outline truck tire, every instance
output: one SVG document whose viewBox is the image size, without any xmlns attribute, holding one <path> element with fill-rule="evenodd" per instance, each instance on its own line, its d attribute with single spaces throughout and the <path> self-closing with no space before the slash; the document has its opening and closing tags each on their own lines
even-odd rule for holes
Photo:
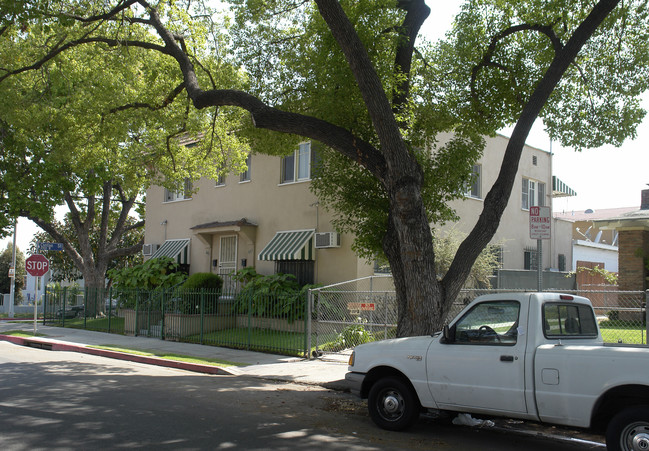
<svg viewBox="0 0 649 451">
<path fill-rule="evenodd" d="M 409 384 L 398 378 L 394 377 L 388 377 L 378 380 L 371 388 L 368 397 L 368 407 L 370 416 L 377 426 L 383 429 L 394 431 L 401 431 L 406 429 L 413 425 L 418 419 L 421 408 L 419 401 L 416 394 Z"/>
<path fill-rule="evenodd" d="M 649 450 L 649 406 L 634 406 L 625 409 L 616 414 L 608 424 L 606 432 L 606 440 L 607 450 L 612 451 L 632 451 Z"/>
</svg>

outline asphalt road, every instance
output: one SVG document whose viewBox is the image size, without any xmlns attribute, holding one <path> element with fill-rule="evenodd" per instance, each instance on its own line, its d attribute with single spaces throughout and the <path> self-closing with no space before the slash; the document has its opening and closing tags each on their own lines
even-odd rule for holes
<svg viewBox="0 0 649 451">
<path fill-rule="evenodd" d="M 0 450 L 75 449 L 157 449 L 187 450 L 202 449 L 247 450 L 314 450 L 481 450 L 572 451 L 604 448 L 588 443 L 569 443 L 515 434 L 443 424 L 424 418 L 412 430 L 405 433 L 392 433 L 376 428 L 368 417 L 365 404 L 351 395 L 313 386 L 268 381 L 240 376 L 211 376 L 75 353 L 44 351 L 0 342 Z"/>
</svg>

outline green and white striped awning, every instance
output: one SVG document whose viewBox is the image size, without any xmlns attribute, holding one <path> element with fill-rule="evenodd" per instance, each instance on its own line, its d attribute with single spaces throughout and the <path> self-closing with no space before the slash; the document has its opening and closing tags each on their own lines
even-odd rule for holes
<svg viewBox="0 0 649 451">
<path fill-rule="evenodd" d="M 174 239 L 165 241 L 162 246 L 155 251 L 151 257 L 152 258 L 165 257 L 169 257 L 175 260 L 179 264 L 190 264 L 189 251 L 189 247 L 190 239 Z"/>
<path fill-rule="evenodd" d="M 258 255 L 258 260 L 268 261 L 287 260 L 314 260 L 314 244 L 313 240 L 314 230 L 301 230 L 299 231 L 291 231 L 277 232 L 271 240 Z"/>
<path fill-rule="evenodd" d="M 553 194 L 552 192 L 553 197 L 568 197 L 577 195 L 576 191 L 575 191 L 557 177 L 552 175 L 552 184 Z"/>
</svg>

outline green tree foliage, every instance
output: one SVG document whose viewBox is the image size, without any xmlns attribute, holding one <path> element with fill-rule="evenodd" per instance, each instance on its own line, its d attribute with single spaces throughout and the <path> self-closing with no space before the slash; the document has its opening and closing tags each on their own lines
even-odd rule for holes
<svg viewBox="0 0 649 451">
<path fill-rule="evenodd" d="M 128 288 L 148 290 L 159 288 L 169 288 L 177 286 L 186 280 L 187 275 L 179 271 L 179 266 L 169 256 L 150 259 L 143 263 L 132 267 L 115 268 L 108 271 L 108 275 L 114 284 L 121 288 Z"/>
<path fill-rule="evenodd" d="M 129 174 L 124 180 L 140 180 L 146 168 L 177 181 L 211 165 L 219 147 L 209 147 L 198 160 L 183 155 L 195 152 L 176 145 L 169 128 L 194 136 L 209 125 L 205 142 L 244 139 L 258 151 L 277 155 L 289 153 L 298 140 L 318 141 L 335 153 L 323 161 L 320 178 L 336 183 L 314 185 L 317 194 L 342 216 L 336 226 L 357 233 L 356 249 L 363 254 L 383 253 L 391 265 L 399 303 L 398 335 L 426 334 L 440 327 L 479 254 L 492 240 L 511 193 L 525 140 L 536 118 L 542 117 L 552 137 L 579 148 L 607 142 L 618 144 L 633 133 L 643 114 L 637 96 L 648 88 L 647 9 L 644 0 L 555 1 L 533 0 L 468 0 L 446 40 L 433 45 L 417 38 L 430 9 L 423 0 L 271 0 L 231 0 L 233 22 L 215 20 L 203 2 L 166 0 L 153 3 L 142 0 L 94 2 L 83 0 L 30 0 L 4 8 L 0 20 L 0 93 L 25 110 L 44 101 L 42 109 L 31 108 L 36 120 L 11 107 L 0 109 L 7 145 L 37 153 L 15 163 L 38 168 L 45 155 L 70 143 L 58 161 L 75 160 L 99 173 L 115 173 L 87 156 L 102 155 Z M 438 277 L 429 223 L 441 223 L 455 216 L 446 203 L 458 196 L 482 150 L 481 135 L 492 135 L 505 124 L 514 126 L 496 183 L 485 197 L 481 217 L 459 247 L 444 277 Z M 30 185 L 61 180 L 60 172 Z M 103 91 L 105 85 L 120 88 L 115 92 Z M 114 159 L 123 152 L 132 158 Z"/>
<path fill-rule="evenodd" d="M 241 171 L 250 148 L 231 131 L 239 127 L 242 112 L 229 108 L 196 110 L 183 92 L 184 87 L 174 59 L 160 52 L 150 52 L 156 46 L 149 30 L 127 30 L 128 38 L 140 45 L 128 46 L 122 33 L 133 16 L 129 13 L 116 20 L 100 19 L 91 29 L 78 18 L 83 14 L 93 15 L 100 12 L 93 2 L 75 1 L 34 2 L 4 2 L 0 19 L 0 150 L 0 211 L 0 234 L 9 224 L 9 217 L 22 216 L 30 218 L 57 242 L 63 242 L 69 259 L 84 277 L 87 286 L 101 286 L 111 260 L 138 253 L 142 243 L 128 241 L 131 231 L 144 225 L 130 220 L 137 201 L 152 182 L 178 190 L 187 178 L 194 180 L 202 176 L 215 178 L 225 170 Z M 241 80 L 236 69 L 229 65 L 219 44 L 224 38 L 215 27 L 210 32 L 205 26 L 193 25 L 191 33 L 196 42 L 187 44 L 205 53 L 208 49 L 204 45 L 209 33 L 211 52 L 202 54 L 200 80 L 213 85 L 226 82 L 236 86 Z M 70 214 L 67 220 L 73 225 L 75 238 L 69 239 L 70 231 L 54 217 L 55 206 L 66 205 Z M 187 12 L 171 7 L 166 11 L 182 30 L 190 21 Z"/>
<path fill-rule="evenodd" d="M 11 290 L 11 285 L 12 279 L 8 278 L 9 270 L 13 265 L 13 246 L 10 242 L 5 250 L 0 253 L 0 294 L 9 294 Z M 15 302 L 19 301 L 21 297 L 21 290 L 24 289 L 24 281 L 26 276 L 25 261 L 25 257 L 22 251 L 17 248 L 16 251 L 16 259 L 15 274 L 16 274 L 14 290 L 15 290 Z"/>
</svg>

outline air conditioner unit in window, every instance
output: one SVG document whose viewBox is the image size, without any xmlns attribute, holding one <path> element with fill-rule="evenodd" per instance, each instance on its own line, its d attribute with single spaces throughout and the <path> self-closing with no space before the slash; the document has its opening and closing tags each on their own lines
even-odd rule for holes
<svg viewBox="0 0 649 451">
<path fill-rule="evenodd" d="M 326 248 L 335 248 L 340 247 L 340 234 L 336 232 L 323 232 L 321 233 L 315 233 L 315 248 L 319 249 Z"/>
<path fill-rule="evenodd" d="M 158 244 L 143 244 L 142 252 L 144 256 L 150 256 L 161 246 Z"/>
</svg>

